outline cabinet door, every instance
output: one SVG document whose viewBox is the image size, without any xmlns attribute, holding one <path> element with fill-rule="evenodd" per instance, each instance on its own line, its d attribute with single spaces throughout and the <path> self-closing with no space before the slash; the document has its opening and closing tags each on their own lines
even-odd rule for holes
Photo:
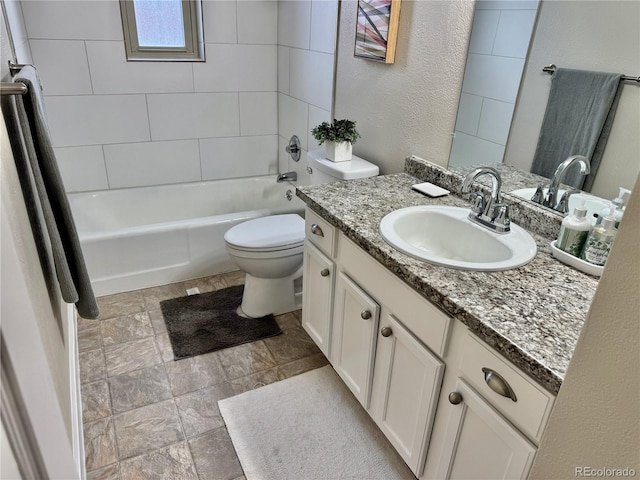
<svg viewBox="0 0 640 480">
<path fill-rule="evenodd" d="M 335 370 L 365 408 L 369 407 L 377 328 L 380 306 L 343 272 L 339 272 L 336 284 L 336 289 L 333 322 L 331 361 Z"/>
<path fill-rule="evenodd" d="M 531 443 L 463 381 L 458 379 L 456 391 L 460 398 L 449 397 L 451 402 L 459 402 L 451 406 L 448 424 L 444 438 L 443 456 L 440 460 L 437 477 L 449 479 L 525 479 L 532 464 L 536 449 Z"/>
<path fill-rule="evenodd" d="M 302 326 L 318 346 L 323 353 L 328 357 L 330 348 L 331 320 L 335 267 L 334 263 L 307 240 L 304 249 L 303 294 Z"/>
<path fill-rule="evenodd" d="M 374 417 L 378 425 L 408 465 L 417 476 L 421 474 L 431 433 L 444 372 L 444 363 L 418 341 L 391 315 L 387 315 L 380 323 L 378 342 L 376 356 L 375 387 L 374 391 L 376 410 Z"/>
</svg>

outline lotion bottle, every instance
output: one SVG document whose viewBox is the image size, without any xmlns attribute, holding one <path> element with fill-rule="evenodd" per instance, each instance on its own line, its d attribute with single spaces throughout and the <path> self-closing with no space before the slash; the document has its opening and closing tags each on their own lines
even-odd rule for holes
<svg viewBox="0 0 640 480">
<path fill-rule="evenodd" d="M 576 207 L 571 215 L 569 215 L 562 221 L 560 230 L 556 245 L 557 248 L 576 257 L 580 257 L 582 251 L 591 228 L 591 223 L 586 216 L 587 210 L 584 205 L 584 200 L 582 204 Z"/>
<path fill-rule="evenodd" d="M 616 220 L 613 214 L 615 208 L 612 208 L 609 214 L 605 215 L 600 225 L 596 225 L 591 231 L 588 236 L 582 252 L 581 258 L 586 261 L 595 265 L 604 266 L 610 252 L 617 231 L 615 227 Z"/>
<path fill-rule="evenodd" d="M 619 187 L 619 192 L 618 196 L 612 200 L 612 207 L 607 207 L 601 211 L 596 222 L 597 226 L 601 223 L 603 218 L 610 212 L 615 219 L 615 227 L 618 228 L 623 216 L 625 207 L 624 195 L 632 193 L 629 190 L 622 187 Z M 610 210 L 610 208 L 614 208 L 614 210 Z"/>
</svg>

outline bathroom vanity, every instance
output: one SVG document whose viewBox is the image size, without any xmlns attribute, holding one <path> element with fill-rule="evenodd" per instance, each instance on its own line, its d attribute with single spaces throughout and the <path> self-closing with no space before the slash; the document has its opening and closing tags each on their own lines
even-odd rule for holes
<svg viewBox="0 0 640 480">
<path fill-rule="evenodd" d="M 548 239 L 534 233 L 539 252 L 532 262 L 516 269 L 499 272 L 460 271 L 432 265 L 408 256 L 386 244 L 379 233 L 380 220 L 389 212 L 412 205 L 445 205 L 468 207 L 468 202 L 454 195 L 433 199 L 412 191 L 410 186 L 423 180 L 405 173 L 354 181 L 298 188 L 298 196 L 307 203 L 304 278 L 303 326 L 329 359 L 333 367 L 418 478 L 524 478 L 528 473 L 598 281 L 552 259 Z"/>
</svg>

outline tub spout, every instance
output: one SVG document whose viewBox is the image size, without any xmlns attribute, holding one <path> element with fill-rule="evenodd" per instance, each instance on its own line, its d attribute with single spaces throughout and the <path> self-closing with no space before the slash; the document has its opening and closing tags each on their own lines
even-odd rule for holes
<svg viewBox="0 0 640 480">
<path fill-rule="evenodd" d="M 288 172 L 280 174 L 277 177 L 277 182 L 280 183 L 290 181 L 294 182 L 297 181 L 297 172 L 293 171 L 292 172 Z"/>
</svg>

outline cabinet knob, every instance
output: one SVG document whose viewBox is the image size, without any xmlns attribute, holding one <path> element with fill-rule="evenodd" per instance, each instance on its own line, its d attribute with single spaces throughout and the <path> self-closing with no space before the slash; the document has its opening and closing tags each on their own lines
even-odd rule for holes
<svg viewBox="0 0 640 480">
<path fill-rule="evenodd" d="M 368 310 L 363 310 L 361 313 L 361 318 L 365 320 L 367 320 L 371 318 L 372 316 L 371 312 Z"/>
<path fill-rule="evenodd" d="M 320 273 L 322 277 L 326 277 L 330 275 L 330 270 L 327 268 L 323 268 Z"/>
<path fill-rule="evenodd" d="M 510 398 L 514 402 L 518 401 L 515 393 L 506 380 L 496 372 L 483 366 L 482 370 L 484 374 L 485 381 L 489 387 L 495 392 L 505 397 Z"/>
<path fill-rule="evenodd" d="M 451 392 L 448 397 L 449 400 L 451 404 L 456 405 L 460 404 L 461 403 L 463 399 L 462 395 L 458 392 Z"/>
<path fill-rule="evenodd" d="M 392 335 L 392 330 L 390 327 L 386 326 L 381 329 L 381 335 L 384 337 L 388 337 Z"/>
<path fill-rule="evenodd" d="M 321 237 L 324 237 L 324 234 L 320 226 L 314 223 L 315 224 L 312 224 L 310 229 L 311 233 L 312 233 Z"/>
</svg>

